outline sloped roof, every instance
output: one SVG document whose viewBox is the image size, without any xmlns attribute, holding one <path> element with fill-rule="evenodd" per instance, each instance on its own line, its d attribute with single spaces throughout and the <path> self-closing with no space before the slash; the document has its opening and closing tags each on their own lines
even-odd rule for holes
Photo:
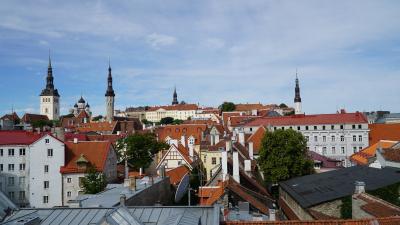
<svg viewBox="0 0 400 225">
<path fill-rule="evenodd" d="M 328 114 L 300 115 L 296 115 L 277 117 L 268 117 L 258 118 L 251 121 L 243 125 L 246 126 L 252 126 L 250 127 L 259 126 L 278 126 L 303 125 L 307 125 L 330 124 L 353 124 L 366 123 L 368 122 L 365 116 L 359 112 L 354 113 L 342 113 Z"/>
<path fill-rule="evenodd" d="M 42 137 L 48 133 L 43 132 L 39 133 L 35 132 L 23 131 L 18 131 L 14 130 L 12 131 L 0 131 L 0 145 L 29 145 L 40 139 Z"/>
<path fill-rule="evenodd" d="M 125 137 L 125 135 L 121 134 L 120 135 L 116 134 L 111 134 L 93 135 L 89 135 L 91 134 L 87 135 L 87 139 L 90 141 L 109 141 L 113 144 L 114 144 L 120 139 L 121 139 Z"/>
<path fill-rule="evenodd" d="M 48 121 L 49 120 L 47 116 L 45 115 L 35 114 L 25 113 L 23 117 L 21 119 L 23 123 L 30 123 L 42 120 L 44 121 Z"/>
<path fill-rule="evenodd" d="M 380 152 L 383 158 L 388 161 L 396 162 L 400 162 L 400 149 L 398 148 L 391 147 L 389 148 L 383 148 Z"/>
<path fill-rule="evenodd" d="M 323 162 L 322 163 L 322 168 L 342 168 L 342 166 L 339 166 L 336 164 L 339 162 L 341 162 L 341 160 L 337 160 L 329 158 L 318 153 L 313 151 L 308 151 L 308 154 L 312 160 L 317 161 Z M 341 163 L 339 164 L 341 165 Z"/>
<path fill-rule="evenodd" d="M 3 119 L 14 120 L 12 121 L 18 120 L 20 119 L 18 115 L 14 112 L 11 114 L 6 114 L 0 118 L 0 119 L 5 120 Z"/>
<path fill-rule="evenodd" d="M 400 141 L 400 123 L 396 124 L 370 124 L 368 125 L 370 130 L 369 135 L 369 144 L 371 145 L 376 143 L 380 140 L 387 140 Z"/>
<path fill-rule="evenodd" d="M 365 148 L 358 152 L 351 155 L 350 160 L 358 164 L 359 165 L 368 165 L 368 159 L 374 157 L 375 157 L 376 152 L 379 147 L 384 148 L 388 148 L 396 144 L 396 141 L 385 140 L 381 140 Z"/>
<path fill-rule="evenodd" d="M 76 143 L 68 141 L 64 143 L 66 148 L 65 151 L 65 166 L 61 167 L 60 172 L 63 173 L 80 173 L 84 171 L 77 167 L 76 161 L 83 155 L 90 163 L 93 166 L 99 171 L 103 171 L 106 162 L 107 156 L 111 148 L 111 143 L 108 141 L 84 141 Z"/>
<path fill-rule="evenodd" d="M 383 217 L 396 216 L 400 216 L 400 208 L 397 206 L 385 201 L 381 199 L 366 193 L 362 193 L 355 197 L 362 200 L 367 203 L 363 205 L 360 208 L 369 214 L 374 216 L 375 217 Z"/>
<path fill-rule="evenodd" d="M 266 132 L 266 128 L 264 126 L 260 126 L 255 133 L 251 135 L 247 141 L 248 142 L 253 142 L 253 152 L 254 154 L 258 154 L 261 148 L 262 140 Z"/>
<path fill-rule="evenodd" d="M 195 143 L 196 145 L 200 144 L 201 139 L 203 131 L 204 133 L 207 129 L 207 125 L 205 124 L 181 124 L 179 125 L 168 125 L 157 129 L 156 132 L 160 141 L 164 141 L 166 137 L 169 137 L 173 139 L 180 140 L 181 140 L 181 136 L 184 135 L 188 138 L 191 136 L 195 137 Z"/>
<path fill-rule="evenodd" d="M 388 217 L 384 218 L 374 218 L 358 219 L 342 220 L 344 219 L 329 220 L 325 220 L 303 221 L 297 220 L 277 221 L 226 221 L 226 225 L 364 225 L 368 224 L 391 225 L 398 225 L 400 222 L 400 217 Z"/>
<path fill-rule="evenodd" d="M 189 174 L 190 170 L 184 165 L 182 165 L 178 167 L 173 169 L 166 172 L 166 177 L 167 175 L 170 179 L 170 183 L 174 185 L 177 185 L 188 172 Z"/>
<path fill-rule="evenodd" d="M 81 123 L 80 127 L 77 127 L 77 130 L 80 132 L 113 132 L 116 126 L 117 122 L 118 121 L 107 122 L 109 121 L 106 121 L 102 122 L 93 122 L 82 124 Z"/>
</svg>

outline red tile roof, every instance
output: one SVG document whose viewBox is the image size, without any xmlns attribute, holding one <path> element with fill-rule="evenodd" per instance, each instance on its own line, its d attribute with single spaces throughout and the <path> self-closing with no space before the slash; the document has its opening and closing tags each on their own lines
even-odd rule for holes
<svg viewBox="0 0 400 225">
<path fill-rule="evenodd" d="M 260 118 L 262 117 L 258 116 L 251 116 L 247 115 L 245 116 L 230 116 L 228 120 L 229 127 L 230 126 L 236 126 L 240 124 L 255 120 L 255 119 Z"/>
<path fill-rule="evenodd" d="M 226 221 L 225 224 L 228 225 L 284 225 L 368 225 L 372 224 L 387 225 L 399 225 L 400 223 L 400 217 L 387 217 L 385 218 L 375 218 L 347 220 L 326 220 L 304 221 L 295 220 L 281 221 Z"/>
<path fill-rule="evenodd" d="M 383 148 L 381 152 L 382 155 L 385 160 L 395 162 L 400 162 L 400 149 L 396 148 Z"/>
<path fill-rule="evenodd" d="M 110 122 L 107 121 L 103 122 L 94 122 L 82 124 L 80 125 L 82 126 L 76 128 L 80 132 L 113 132 L 115 129 L 117 122 L 118 121 L 114 121 Z"/>
<path fill-rule="evenodd" d="M 374 216 L 375 217 L 383 217 L 396 216 L 400 216 L 400 209 L 398 206 L 394 205 L 376 197 L 366 193 L 361 194 L 356 197 L 366 202 L 366 204 L 361 206 L 360 208 L 369 214 Z"/>
<path fill-rule="evenodd" d="M 175 185 L 179 184 L 181 180 L 185 175 L 189 173 L 190 170 L 184 165 L 182 165 L 178 167 L 173 169 L 166 172 L 166 177 L 167 175 L 170 179 L 170 183 L 174 185 Z"/>
<path fill-rule="evenodd" d="M 369 146 L 358 152 L 351 155 L 350 160 L 358 164 L 359 165 L 368 165 L 369 161 L 369 159 L 375 157 L 376 151 L 379 147 L 386 148 L 388 148 L 392 146 L 397 143 L 396 141 L 382 140 Z"/>
<path fill-rule="evenodd" d="M 269 117 L 259 118 L 249 122 L 244 125 L 247 126 L 252 126 L 250 127 L 259 126 L 270 126 L 268 125 L 274 126 L 278 125 L 282 126 L 299 125 L 306 125 L 329 124 L 351 124 L 366 123 L 368 122 L 365 116 L 359 112 L 354 113 L 346 113 L 326 114 L 304 115 L 296 115 L 277 117 Z"/>
<path fill-rule="evenodd" d="M 243 111 L 260 110 L 268 110 L 272 108 L 272 106 L 270 105 L 265 105 L 258 103 L 254 104 L 236 104 L 235 107 L 235 111 Z"/>
<path fill-rule="evenodd" d="M 0 131 L 0 145 L 27 145 L 31 144 L 47 134 L 48 133 L 43 132 L 39 133 L 35 132 L 23 131 Z"/>
<path fill-rule="evenodd" d="M 240 116 L 241 114 L 241 112 L 222 112 L 222 117 L 224 125 L 227 125 L 227 120 L 228 122 L 229 117 L 234 116 Z"/>
<path fill-rule="evenodd" d="M 178 125 L 169 125 L 157 129 L 156 132 L 160 141 L 164 141 L 166 137 L 169 137 L 173 139 L 180 140 L 181 140 L 181 136 L 184 135 L 188 138 L 191 136 L 195 137 L 195 143 L 196 145 L 200 144 L 202 133 L 203 132 L 207 130 L 207 125 L 203 124 L 182 124 Z"/>
<path fill-rule="evenodd" d="M 15 121 L 20 119 L 18 115 L 14 112 L 11 114 L 6 114 L 0 118 L 1 119 L 3 120 L 6 119 Z"/>
<path fill-rule="evenodd" d="M 90 163 L 93 166 L 99 171 L 103 171 L 106 162 L 107 156 L 111 148 L 111 143 L 108 141 L 88 141 L 80 142 L 76 143 L 67 141 L 69 142 L 65 142 L 65 158 L 66 162 L 64 167 L 61 167 L 60 172 L 63 173 L 81 173 L 85 171 L 78 168 L 76 162 L 79 157 L 83 154 L 83 155 Z"/>
<path fill-rule="evenodd" d="M 205 187 L 200 187 L 199 190 L 198 195 L 200 199 L 200 205 L 205 205 L 210 206 L 214 204 L 217 200 L 221 198 L 221 196 L 225 193 L 224 188 L 226 184 L 222 182 L 219 182 L 217 186 Z"/>
<path fill-rule="evenodd" d="M 369 124 L 369 130 L 370 128 L 369 137 L 369 144 L 371 145 L 376 143 L 380 140 L 387 140 L 400 141 L 400 123 L 398 124 Z"/>
<path fill-rule="evenodd" d="M 266 132 L 266 128 L 262 126 L 260 126 L 255 133 L 251 135 L 247 141 L 248 142 L 253 142 L 253 154 L 258 154 L 261 148 L 261 143 L 264 136 Z"/>
<path fill-rule="evenodd" d="M 90 141 L 109 141 L 113 144 L 114 144 L 120 139 L 124 138 L 126 136 L 121 134 L 120 135 L 116 134 L 104 134 L 102 135 L 87 135 L 87 139 Z"/>
<path fill-rule="evenodd" d="M 156 111 L 160 109 L 169 110 L 197 110 L 198 108 L 199 107 L 195 104 L 179 104 L 177 105 L 159 106 L 150 107 L 147 111 Z"/>
<path fill-rule="evenodd" d="M 23 117 L 21 118 L 22 122 L 26 123 L 30 123 L 42 120 L 47 121 L 49 120 L 47 116 L 45 115 L 33 114 L 25 113 Z"/>
</svg>

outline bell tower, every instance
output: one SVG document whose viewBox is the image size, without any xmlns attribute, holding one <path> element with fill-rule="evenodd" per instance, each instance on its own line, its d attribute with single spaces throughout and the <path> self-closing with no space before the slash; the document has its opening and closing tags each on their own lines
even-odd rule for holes
<svg viewBox="0 0 400 225">
<path fill-rule="evenodd" d="M 40 95 L 40 114 L 45 115 L 51 120 L 58 120 L 60 115 L 60 96 L 57 89 L 54 88 L 54 83 L 53 85 L 54 78 L 52 72 L 52 68 L 50 55 L 49 53 L 49 57 L 48 70 L 46 80 L 46 86 L 42 91 Z"/>
<path fill-rule="evenodd" d="M 112 76 L 110 64 L 109 62 L 108 74 L 107 85 L 107 89 L 105 94 L 106 100 L 106 117 L 107 121 L 113 121 L 114 117 L 114 103 L 115 93 L 113 89 L 112 82 Z"/>
</svg>

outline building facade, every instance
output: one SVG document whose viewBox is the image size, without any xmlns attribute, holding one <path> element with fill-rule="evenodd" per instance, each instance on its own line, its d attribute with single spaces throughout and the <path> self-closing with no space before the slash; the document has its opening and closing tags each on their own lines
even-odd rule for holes
<svg viewBox="0 0 400 225">
<path fill-rule="evenodd" d="M 60 96 L 57 89 L 54 88 L 54 82 L 53 84 L 54 79 L 52 73 L 52 69 L 50 56 L 49 55 L 48 74 L 47 72 L 46 82 L 46 86 L 42 91 L 40 95 L 40 114 L 45 115 L 51 120 L 58 120 L 60 115 Z"/>
</svg>

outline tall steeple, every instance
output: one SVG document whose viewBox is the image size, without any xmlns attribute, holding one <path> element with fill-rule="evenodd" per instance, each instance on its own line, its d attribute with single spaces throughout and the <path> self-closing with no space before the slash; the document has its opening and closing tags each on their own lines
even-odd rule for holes
<svg viewBox="0 0 400 225">
<path fill-rule="evenodd" d="M 47 115 L 50 120 L 55 120 L 59 118 L 59 100 L 60 96 L 57 89 L 55 89 L 54 84 L 54 80 L 51 62 L 50 50 L 49 49 L 48 66 L 48 67 L 46 79 L 46 87 L 41 91 L 40 98 L 40 113 L 44 115 Z"/>
<path fill-rule="evenodd" d="M 176 105 L 179 104 L 177 97 L 176 86 L 174 88 L 173 98 L 172 105 Z"/>
<path fill-rule="evenodd" d="M 297 74 L 297 70 L 296 68 L 296 72 L 295 87 L 295 96 L 294 100 L 295 108 L 295 114 L 302 114 L 301 103 L 300 91 L 298 75 Z"/>
<path fill-rule="evenodd" d="M 114 117 L 114 103 L 115 93 L 113 89 L 112 82 L 112 75 L 111 71 L 110 60 L 109 61 L 108 75 L 107 84 L 107 89 L 105 94 L 106 100 L 106 115 L 107 121 L 113 121 Z"/>
</svg>

